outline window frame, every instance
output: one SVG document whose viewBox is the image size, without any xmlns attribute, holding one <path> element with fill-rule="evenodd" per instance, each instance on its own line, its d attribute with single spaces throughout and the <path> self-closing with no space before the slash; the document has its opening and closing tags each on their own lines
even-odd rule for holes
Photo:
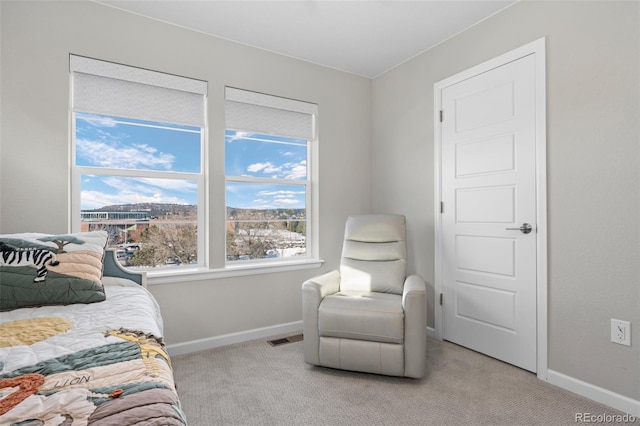
<svg viewBox="0 0 640 426">
<path fill-rule="evenodd" d="M 196 222 L 197 230 L 197 266 L 184 265 L 179 268 L 183 269 L 197 267 L 206 267 L 208 263 L 207 248 L 205 242 L 205 236 L 207 231 L 206 208 L 205 196 L 207 187 L 207 179 L 205 173 L 204 145 L 206 140 L 206 128 L 201 128 L 200 135 L 200 173 L 166 171 L 87 166 L 77 166 L 76 152 L 76 113 L 72 112 L 71 118 L 72 124 L 71 192 L 72 196 L 71 207 L 71 221 L 70 225 L 73 232 L 79 232 L 82 226 L 81 213 L 81 179 L 81 175 L 106 176 L 114 176 L 132 178 L 150 178 L 174 180 L 188 180 L 197 182 L 197 218 Z M 156 274 L 166 269 L 160 267 L 156 269 L 147 269 L 147 273 Z"/>
<path fill-rule="evenodd" d="M 299 186 L 304 187 L 305 193 L 305 255 L 297 257 L 298 259 L 305 260 L 313 259 L 315 254 L 313 248 L 314 237 L 312 231 L 311 221 L 313 216 L 312 213 L 312 190 L 311 167 L 312 161 L 311 146 L 314 140 L 306 140 L 306 179 L 267 178 L 255 176 L 239 175 L 227 175 L 225 169 L 225 234 L 228 220 L 227 213 L 228 201 L 226 198 L 228 182 L 265 184 Z M 293 260 L 295 258 L 269 258 L 229 261 L 227 257 L 227 247 L 225 243 L 225 265 L 228 267 L 236 267 L 240 263 L 252 264 L 259 263 L 285 263 Z M 224 129 L 244 132 L 251 133 L 251 130 L 241 129 Z M 284 143 L 275 141 L 271 143 Z M 225 151 L 225 161 L 226 159 L 226 149 Z"/>
<path fill-rule="evenodd" d="M 209 126 L 206 84 L 203 96 L 204 119 L 200 134 L 200 173 L 85 166 L 77 166 L 76 137 L 76 124 L 78 119 L 74 110 L 74 70 L 70 66 L 69 139 L 69 228 L 73 233 L 81 230 L 81 196 L 83 175 L 103 176 L 138 177 L 192 180 L 198 184 L 197 204 L 197 231 L 198 265 L 183 265 L 178 268 L 145 268 L 149 285 L 188 282 L 292 271 L 319 267 L 325 262 L 318 257 L 318 199 L 317 186 L 318 170 L 317 165 L 318 159 L 317 108 L 312 117 L 313 138 L 297 138 L 307 140 L 306 153 L 307 159 L 305 180 L 236 176 L 227 176 L 224 163 L 215 162 L 216 168 L 222 166 L 223 170 L 210 171 L 210 141 L 213 134 L 219 135 L 225 132 L 213 132 Z M 226 254 L 226 239 L 227 209 L 226 188 L 228 182 L 245 182 L 294 185 L 299 185 L 305 188 L 305 231 L 306 255 L 293 257 L 258 259 L 251 261 L 228 262 Z M 133 68 L 136 72 L 165 73 L 81 57 L 77 57 L 85 60 L 106 63 L 114 66 Z M 221 202 L 211 200 L 211 190 L 222 186 L 224 190 Z M 96 114 L 108 117 L 118 116 L 107 112 L 77 111 L 84 114 Z M 146 117 L 137 117 L 132 120 L 155 121 Z M 219 218 L 223 218 L 221 230 L 214 229 L 219 223 Z M 286 102 L 302 102 L 281 98 Z M 222 127 L 226 128 L 226 121 L 222 120 Z M 223 147 L 226 138 L 222 136 Z M 177 122 L 178 126 L 186 124 Z M 185 78 L 166 74 L 172 77 Z"/>
<path fill-rule="evenodd" d="M 238 268 L 244 264 L 250 267 L 255 264 L 262 265 L 276 265 L 294 262 L 303 263 L 307 262 L 317 266 L 321 265 L 323 261 L 319 259 L 319 245 L 318 241 L 319 227 L 317 222 L 319 197 L 317 191 L 319 151 L 318 146 L 318 124 L 319 108 L 317 103 L 305 101 L 228 86 L 224 87 L 225 108 L 224 131 L 226 141 L 226 131 L 231 130 L 253 134 L 302 140 L 306 140 L 306 177 L 304 181 L 305 189 L 305 241 L 306 251 L 304 256 L 283 258 L 271 258 L 228 262 L 227 257 L 227 248 L 225 242 L 224 253 L 224 264 L 229 268 Z M 302 184 L 301 180 L 277 179 L 237 176 L 227 176 L 226 164 L 226 142 L 224 147 L 225 171 L 224 192 L 225 196 L 224 227 L 226 235 L 227 217 L 227 183 L 231 181 L 279 184 Z"/>
<path fill-rule="evenodd" d="M 177 268 L 150 268 L 145 270 L 149 276 L 161 275 L 168 270 L 186 270 L 207 268 L 209 261 L 207 241 L 208 229 L 207 208 L 208 175 L 207 146 L 208 139 L 207 106 L 207 82 L 156 71 L 152 71 L 128 65 L 119 64 L 70 54 L 70 100 L 69 105 L 70 151 L 70 173 L 69 196 L 70 210 L 69 227 L 72 232 L 79 232 L 82 226 L 81 209 L 82 175 L 101 176 L 114 176 L 132 178 L 148 178 L 195 181 L 197 185 L 196 225 L 197 229 L 197 265 L 182 265 Z M 84 111 L 75 109 L 74 83 L 75 73 L 84 74 L 116 80 L 120 78 L 135 84 L 148 86 L 148 90 L 161 90 L 185 91 L 191 96 L 202 96 L 201 118 L 193 118 L 197 123 L 166 122 L 169 132 L 171 124 L 177 127 L 186 125 L 200 129 L 199 172 L 184 172 L 89 166 L 77 166 L 77 119 L 77 114 L 96 115 L 111 118 L 123 118 L 122 125 L 130 126 L 155 127 L 151 125 L 128 123 L 126 120 L 158 122 L 150 117 L 120 117 L 101 111 Z"/>
</svg>

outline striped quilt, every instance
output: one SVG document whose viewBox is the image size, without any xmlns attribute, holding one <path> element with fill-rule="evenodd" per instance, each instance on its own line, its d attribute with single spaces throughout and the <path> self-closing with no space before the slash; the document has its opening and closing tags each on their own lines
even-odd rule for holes
<svg viewBox="0 0 640 426">
<path fill-rule="evenodd" d="M 170 361 L 162 340 L 162 319 L 156 302 L 147 290 L 126 280 L 104 277 L 106 300 L 98 303 L 18 309 L 0 313 L 0 425 L 186 425 L 175 387 Z"/>
</svg>

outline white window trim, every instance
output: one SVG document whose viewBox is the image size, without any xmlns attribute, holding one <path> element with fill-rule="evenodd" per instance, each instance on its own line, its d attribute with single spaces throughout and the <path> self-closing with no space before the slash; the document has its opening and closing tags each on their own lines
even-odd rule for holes
<svg viewBox="0 0 640 426">
<path fill-rule="evenodd" d="M 305 258 L 287 261 L 283 260 L 275 262 L 271 260 L 263 261 L 243 261 L 236 265 L 227 265 L 223 268 L 179 268 L 168 270 L 141 270 L 147 272 L 147 285 L 156 285 L 219 279 L 258 275 L 272 273 L 279 273 L 318 268 L 322 266 L 325 260 L 314 258 Z"/>
<path fill-rule="evenodd" d="M 307 179 L 303 181 L 280 179 L 249 178 L 223 175 L 226 182 L 259 182 L 304 186 L 306 194 L 306 256 L 281 259 L 258 259 L 247 261 L 227 262 L 225 250 L 223 267 L 209 268 L 209 251 L 211 250 L 209 238 L 210 215 L 220 211 L 226 211 L 226 199 L 219 211 L 217 206 L 207 216 L 208 204 L 208 189 L 210 176 L 208 166 L 208 148 L 209 129 L 205 122 L 202 127 L 201 140 L 201 173 L 188 173 L 119 169 L 80 166 L 76 166 L 76 118 L 73 109 L 73 84 L 71 84 L 70 121 L 71 136 L 70 165 L 70 210 L 69 229 L 80 230 L 81 175 L 86 174 L 135 177 L 150 177 L 198 180 L 198 265 L 173 268 L 135 268 L 146 272 L 149 285 L 156 285 L 257 275 L 269 273 L 278 273 L 318 268 L 325 262 L 318 257 L 319 251 L 318 235 L 320 226 L 316 222 L 319 196 L 316 192 L 318 173 L 317 163 L 318 159 L 317 105 L 301 101 L 283 98 L 277 101 L 276 108 L 296 112 L 312 114 L 312 137 L 307 138 Z M 109 64 L 106 68 L 97 66 L 102 61 L 71 55 L 71 72 L 85 73 L 167 87 L 204 95 L 204 116 L 206 121 L 207 114 L 207 83 L 190 79 L 118 64 Z M 258 93 L 245 98 L 247 92 L 241 89 L 225 88 L 230 94 L 230 100 L 274 107 L 268 101 L 266 105 L 260 100 L 271 96 Z M 134 68 L 131 74 L 126 69 L 124 78 L 120 68 Z M 153 73 L 153 82 L 143 81 Z"/>
<path fill-rule="evenodd" d="M 206 267 L 208 263 L 208 249 L 205 236 L 208 225 L 206 218 L 206 201 L 207 175 L 205 168 L 206 127 L 201 130 L 201 172 L 197 173 L 156 171 L 150 170 L 121 169 L 115 168 L 83 166 L 76 166 L 75 125 L 75 114 L 71 113 L 71 125 L 72 131 L 71 142 L 72 146 L 71 150 L 71 208 L 70 229 L 74 232 L 78 232 L 81 228 L 81 175 L 86 174 L 100 176 L 142 177 L 166 179 L 196 180 L 198 187 L 197 222 L 198 236 L 197 240 L 198 254 L 198 267 Z M 160 268 L 158 272 L 167 270 Z"/>
<path fill-rule="evenodd" d="M 311 221 L 313 216 L 312 199 L 312 186 L 311 159 L 313 156 L 311 153 L 311 146 L 307 145 L 307 180 L 282 179 L 242 176 L 233 176 L 225 175 L 225 189 L 228 182 L 243 182 L 297 186 L 305 187 L 305 225 L 306 233 L 305 237 L 306 245 L 306 255 L 298 257 L 305 260 L 310 260 L 314 262 L 318 261 L 314 243 L 316 236 Z M 226 258 L 226 245 L 225 247 L 225 263 L 227 268 L 232 269 L 241 269 L 241 264 L 246 264 L 248 269 L 256 269 L 253 265 L 258 262 L 277 265 L 290 263 L 290 258 L 280 259 L 261 259 L 237 261 L 228 261 Z M 227 203 L 225 198 L 225 226 L 227 221 L 226 212 Z M 311 145 L 314 141 L 308 141 Z"/>
<path fill-rule="evenodd" d="M 197 224 L 198 234 L 197 241 L 198 267 L 206 268 L 208 264 L 208 245 L 206 235 L 208 235 L 207 204 L 208 173 L 207 150 L 208 135 L 207 116 L 207 82 L 190 78 L 84 57 L 71 54 L 70 59 L 70 124 L 70 181 L 69 194 L 70 209 L 69 228 L 73 231 L 79 231 L 81 227 L 81 175 L 86 174 L 109 176 L 146 177 L 169 179 L 195 180 L 198 186 L 197 203 Z M 200 172 L 193 173 L 139 170 L 76 166 L 76 112 L 74 108 L 74 73 L 94 75 L 139 84 L 154 86 L 160 90 L 169 90 L 185 92 L 202 97 L 196 103 L 202 105 L 202 115 L 198 114 L 194 123 L 175 123 L 193 125 L 200 128 Z"/>
<path fill-rule="evenodd" d="M 225 101 L 239 102 L 251 104 L 269 108 L 274 108 L 304 114 L 311 115 L 311 128 L 305 138 L 301 135 L 284 135 L 288 137 L 303 139 L 307 140 L 307 175 L 306 180 L 264 178 L 260 177 L 227 175 L 225 172 L 225 189 L 228 182 L 249 182 L 294 185 L 304 186 L 305 190 L 306 255 L 297 258 L 301 260 L 292 260 L 292 258 L 278 259 L 262 259 L 238 261 L 227 261 L 225 245 L 225 270 L 240 270 L 244 269 L 258 271 L 265 269 L 267 265 L 273 266 L 286 265 L 291 262 L 298 263 L 306 263 L 319 266 L 324 262 L 319 259 L 318 242 L 319 225 L 315 222 L 319 197 L 315 194 L 317 178 L 318 144 L 317 119 L 318 115 L 318 105 L 312 103 L 229 87 L 225 87 Z M 225 126 L 225 129 L 250 132 L 251 128 L 238 128 Z M 226 213 L 227 203 L 225 199 L 225 225 L 227 220 Z M 268 269 L 264 273 L 273 271 Z"/>
</svg>

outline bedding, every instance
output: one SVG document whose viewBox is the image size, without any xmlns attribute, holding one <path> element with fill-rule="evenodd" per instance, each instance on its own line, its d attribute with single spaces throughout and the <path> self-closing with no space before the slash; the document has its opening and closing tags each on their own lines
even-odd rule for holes
<svg viewBox="0 0 640 426">
<path fill-rule="evenodd" d="M 163 324 L 158 305 L 146 289 L 125 278 L 103 277 L 106 300 L 94 303 L 33 307 L 16 309 L 0 313 L 0 425 L 36 426 L 44 425 L 186 425 L 175 387 L 170 360 L 163 342 Z"/>
<path fill-rule="evenodd" d="M 102 281 L 103 261 L 108 235 L 104 230 L 71 234 L 56 235 L 37 233 L 25 233 L 0 235 L 0 300 L 0 310 L 4 310 L 25 307 L 57 304 L 92 303 L 103 301 L 105 297 Z M 55 261 L 47 261 L 42 264 L 32 261 L 25 262 L 26 258 L 33 257 L 39 260 L 45 257 L 39 253 L 51 253 Z M 38 255 L 26 256 L 31 253 Z"/>
</svg>

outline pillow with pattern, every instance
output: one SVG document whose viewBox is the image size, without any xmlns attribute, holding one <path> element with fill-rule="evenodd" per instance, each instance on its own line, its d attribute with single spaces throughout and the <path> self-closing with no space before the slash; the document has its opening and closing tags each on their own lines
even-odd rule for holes
<svg viewBox="0 0 640 426">
<path fill-rule="evenodd" d="M 108 235 L 104 230 L 71 234 L 55 235 L 38 233 L 0 234 L 0 310 L 14 309 L 22 307 L 79 303 L 91 303 L 106 300 L 102 280 L 103 262 Z"/>
</svg>

